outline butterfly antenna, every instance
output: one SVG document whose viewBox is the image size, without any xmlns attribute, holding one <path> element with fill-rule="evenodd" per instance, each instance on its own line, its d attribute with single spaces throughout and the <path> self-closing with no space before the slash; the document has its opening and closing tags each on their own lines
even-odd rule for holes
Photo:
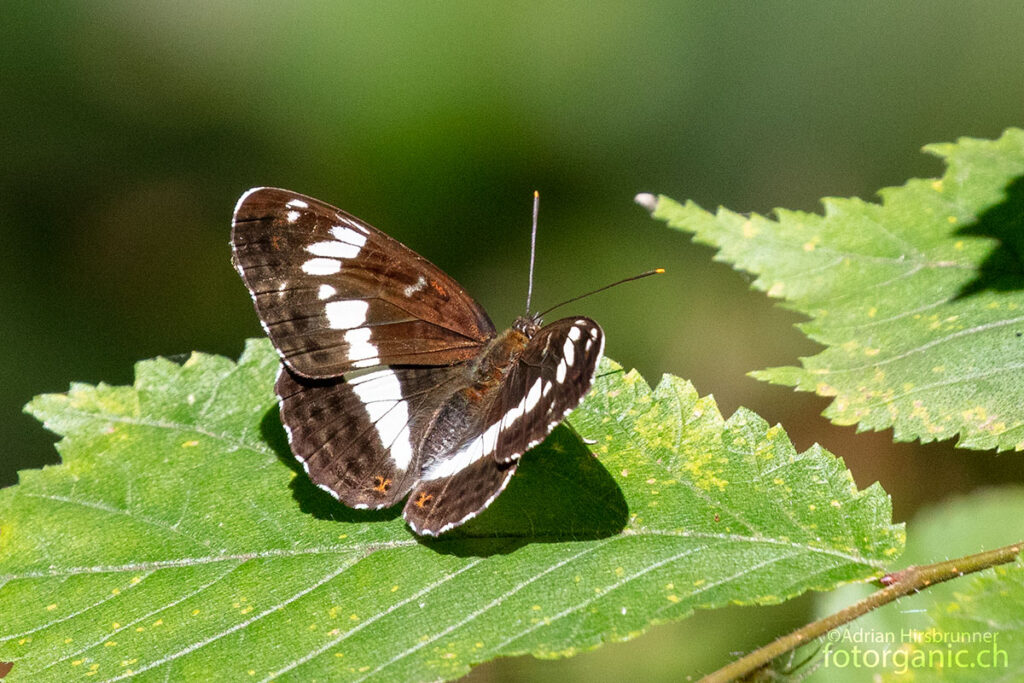
<svg viewBox="0 0 1024 683">
<path fill-rule="evenodd" d="M 528 290 L 526 302 L 526 315 L 529 316 L 532 297 L 532 293 L 534 276 L 534 268 L 539 207 L 539 192 L 535 190 L 533 198 L 531 244 Z"/>
<path fill-rule="evenodd" d="M 572 298 L 555 305 L 538 314 L 538 317 L 543 317 L 548 313 L 562 306 L 622 284 L 654 275 L 661 274 L 666 271 L 662 268 L 658 268 L 643 273 L 620 280 Z"/>
</svg>

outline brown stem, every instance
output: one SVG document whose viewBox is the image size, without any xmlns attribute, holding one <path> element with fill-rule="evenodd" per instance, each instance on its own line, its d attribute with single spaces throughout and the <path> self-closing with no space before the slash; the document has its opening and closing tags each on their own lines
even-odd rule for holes
<svg viewBox="0 0 1024 683">
<path fill-rule="evenodd" d="M 1024 541 L 1009 546 L 960 558 L 924 566 L 911 566 L 905 569 L 884 575 L 879 581 L 885 587 L 860 601 L 840 611 L 809 624 L 758 649 L 701 679 L 701 683 L 714 683 L 731 681 L 749 674 L 763 667 L 779 656 L 824 635 L 830 631 L 857 618 L 870 611 L 906 595 L 918 592 L 932 585 L 998 565 L 1012 562 L 1020 556 Z"/>
</svg>

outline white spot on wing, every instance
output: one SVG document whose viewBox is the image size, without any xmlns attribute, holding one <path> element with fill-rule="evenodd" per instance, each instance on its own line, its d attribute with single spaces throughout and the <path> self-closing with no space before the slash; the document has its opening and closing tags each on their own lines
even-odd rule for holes
<svg viewBox="0 0 1024 683">
<path fill-rule="evenodd" d="M 339 220 L 344 224 L 342 225 L 333 226 L 332 232 L 333 234 L 333 230 L 344 230 L 346 225 L 350 229 L 357 231 L 363 235 L 368 235 L 369 233 L 368 229 L 357 221 L 351 219 L 345 216 L 338 216 Z"/>
<path fill-rule="evenodd" d="M 288 223 L 294 223 L 298 220 L 301 215 L 299 211 L 292 210 L 292 211 L 287 212 L 286 216 Z"/>
<path fill-rule="evenodd" d="M 371 328 L 358 328 L 356 329 L 350 329 L 345 333 L 344 337 L 349 346 L 349 357 L 355 359 L 362 359 L 377 358 L 377 348 L 370 342 Z"/>
<path fill-rule="evenodd" d="M 524 400 L 525 402 L 524 413 L 527 414 L 531 413 L 536 407 L 540 400 L 542 395 L 542 379 L 538 378 L 534 383 L 528 392 Z"/>
<path fill-rule="evenodd" d="M 464 446 L 447 457 L 434 463 L 421 474 L 421 480 L 428 481 L 452 476 L 486 456 L 490 452 L 486 450 L 485 434 L 478 437 L 468 442 Z"/>
<path fill-rule="evenodd" d="M 370 419 L 375 425 L 381 442 L 386 448 L 390 447 L 390 455 L 397 469 L 407 470 L 412 460 L 413 452 L 408 425 L 409 421 L 408 406 L 401 393 L 401 386 L 393 371 L 386 369 L 365 375 L 350 383 L 353 391 L 360 399 Z"/>
<path fill-rule="evenodd" d="M 565 379 L 567 371 L 567 364 L 563 361 L 559 361 L 556 371 L 556 381 L 561 384 Z"/>
<path fill-rule="evenodd" d="M 426 286 L 427 282 L 424 276 L 420 275 L 415 283 L 404 288 L 404 292 L 405 296 L 410 297 L 416 293 L 423 290 Z"/>
<path fill-rule="evenodd" d="M 359 249 L 365 244 L 367 237 L 362 231 L 356 231 L 349 227 L 338 225 L 331 228 L 330 233 L 336 240 L 350 244 Z"/>
<path fill-rule="evenodd" d="M 360 251 L 360 246 L 351 244 L 346 242 L 331 240 L 314 243 L 306 247 L 306 251 L 314 255 L 339 259 L 349 259 L 357 257 Z"/>
<path fill-rule="evenodd" d="M 578 341 L 581 337 L 581 332 L 579 327 L 572 327 L 567 334 L 568 338 L 573 341 Z"/>
<path fill-rule="evenodd" d="M 318 291 L 318 299 L 323 300 L 333 297 L 338 291 L 332 286 L 328 284 L 321 284 Z"/>
<path fill-rule="evenodd" d="M 575 361 L 575 352 L 574 341 L 570 338 L 568 338 L 563 346 L 563 362 L 568 366 L 572 366 Z"/>
<path fill-rule="evenodd" d="M 341 268 L 341 262 L 335 259 L 327 258 L 313 258 L 303 263 L 301 269 L 306 273 L 312 275 L 329 275 L 338 273 Z"/>
<path fill-rule="evenodd" d="M 286 203 L 286 206 L 291 207 L 305 209 L 309 208 L 308 203 L 302 200 L 298 199 L 293 199 Z"/>
<path fill-rule="evenodd" d="M 367 301 L 357 299 L 353 300 L 329 301 L 325 306 L 325 313 L 328 320 L 328 325 L 333 329 L 350 329 L 359 327 L 366 322 L 366 316 L 369 305 Z M 376 355 L 376 350 L 373 346 L 373 354 Z M 348 340 L 348 334 L 345 339 Z"/>
</svg>

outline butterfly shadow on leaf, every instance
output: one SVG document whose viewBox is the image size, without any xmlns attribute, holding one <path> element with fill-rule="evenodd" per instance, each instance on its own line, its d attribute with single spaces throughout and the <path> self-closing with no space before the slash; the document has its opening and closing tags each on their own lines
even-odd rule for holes
<svg viewBox="0 0 1024 683">
<path fill-rule="evenodd" d="M 527 453 L 505 491 L 478 516 L 438 538 L 410 535 L 437 552 L 462 556 L 482 556 L 508 553 L 531 543 L 566 542 L 603 538 L 617 534 L 624 528 L 628 519 L 628 505 L 615 480 L 572 429 L 562 424 L 543 443 Z M 348 507 L 314 485 L 291 453 L 276 407 L 267 411 L 261 423 L 262 436 L 285 464 L 297 474 L 290 485 L 301 511 L 318 519 L 355 523 L 383 522 L 393 520 L 401 515 L 402 504 L 381 510 L 359 510 Z"/>
<path fill-rule="evenodd" d="M 628 505 L 617 483 L 598 458 L 594 456 L 576 433 L 564 424 L 555 429 L 544 442 L 526 454 L 504 492 L 482 513 L 454 530 L 437 538 L 421 537 L 421 543 L 441 553 L 463 556 L 479 556 L 511 552 L 528 544 L 592 540 L 617 535 L 628 521 Z"/>
<path fill-rule="evenodd" d="M 1010 182 L 1005 189 L 1003 201 L 993 206 L 983 213 L 973 222 L 955 231 L 957 236 L 987 237 L 994 238 L 997 242 L 978 268 L 976 277 L 961 287 L 955 298 L 962 299 L 986 290 L 1007 291 L 1024 289 L 1024 175 Z"/>
<path fill-rule="evenodd" d="M 290 485 L 302 512 L 322 520 L 353 523 L 362 523 L 393 520 L 401 514 L 401 506 L 378 510 L 361 510 L 348 507 L 314 484 L 306 474 L 301 463 L 293 456 L 281 423 L 278 408 L 275 404 L 263 417 L 260 428 L 263 438 L 287 467 L 297 473 Z"/>
</svg>

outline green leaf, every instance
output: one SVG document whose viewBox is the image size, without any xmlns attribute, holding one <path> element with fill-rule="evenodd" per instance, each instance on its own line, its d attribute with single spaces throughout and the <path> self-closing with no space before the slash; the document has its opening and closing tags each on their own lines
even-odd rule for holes
<svg viewBox="0 0 1024 683">
<path fill-rule="evenodd" d="M 827 641 L 832 654 L 818 658 L 821 667 L 811 680 L 835 683 L 862 681 L 874 674 L 887 674 L 894 680 L 906 680 L 906 670 L 913 670 L 914 680 L 1019 680 L 1024 670 L 1024 568 L 1020 563 L 987 570 L 977 575 L 936 585 L 921 593 L 887 605 L 844 627 Z M 973 493 L 921 511 L 909 523 L 909 538 L 901 565 L 922 565 L 1009 545 L 1024 539 L 1024 487 L 1006 487 Z M 918 652 L 945 651 L 948 641 L 966 639 L 961 633 L 970 633 L 976 642 L 950 643 L 953 649 L 966 649 L 965 659 L 976 666 L 942 666 L 921 661 Z M 833 613 L 872 592 L 867 585 L 848 586 L 823 597 L 819 614 Z M 978 667 L 975 657 L 994 643 L 1007 652 L 1009 668 Z M 854 648 L 859 649 L 861 666 L 854 666 Z M 902 649 L 906 654 L 885 655 Z M 926 633 L 936 642 L 924 642 Z M 918 658 L 913 667 L 910 657 Z"/>
<path fill-rule="evenodd" d="M 182 367 L 161 359 L 138 363 L 134 387 L 74 385 L 68 394 L 37 397 L 27 409 L 61 435 L 62 465 L 22 473 L 21 483 L 0 493 L 0 660 L 16 663 L 7 680 L 215 679 L 288 680 L 379 678 L 417 680 L 458 677 L 479 662 L 506 655 L 562 656 L 636 635 L 655 623 L 684 617 L 697 607 L 778 602 L 799 593 L 877 575 L 903 545 L 902 527 L 891 525 L 889 499 L 877 485 L 858 492 L 840 461 L 816 446 L 798 455 L 783 432 L 744 410 L 724 422 L 711 398 L 699 398 L 688 383 L 668 376 L 654 391 L 637 375 L 605 361 L 592 394 L 572 416 L 572 428 L 595 443 L 596 459 L 573 431 L 563 426 L 527 457 L 505 493 L 480 517 L 440 539 L 417 538 L 404 524 L 397 509 L 372 513 L 346 508 L 309 483 L 287 450 L 271 389 L 278 361 L 268 342 L 251 342 L 239 362 L 195 353 Z"/>
<path fill-rule="evenodd" d="M 965 138 L 954 144 L 930 145 L 925 150 L 944 159 L 948 167 L 941 180 L 912 180 L 902 187 L 882 189 L 880 205 L 853 199 L 824 199 L 825 216 L 777 209 L 777 221 L 757 215 L 743 216 L 721 208 L 714 216 L 689 202 L 683 206 L 662 196 L 653 215 L 695 235 L 695 240 L 721 249 L 716 258 L 758 275 L 754 285 L 812 319 L 800 326 L 809 337 L 828 348 L 814 356 L 800 359 L 803 367 L 780 367 L 752 373 L 758 378 L 835 398 L 824 414 L 836 423 L 877 430 L 894 427 L 896 440 L 960 438 L 959 446 L 980 449 L 1024 449 L 1024 209 L 1024 130 L 1010 129 L 995 142 Z"/>
</svg>

